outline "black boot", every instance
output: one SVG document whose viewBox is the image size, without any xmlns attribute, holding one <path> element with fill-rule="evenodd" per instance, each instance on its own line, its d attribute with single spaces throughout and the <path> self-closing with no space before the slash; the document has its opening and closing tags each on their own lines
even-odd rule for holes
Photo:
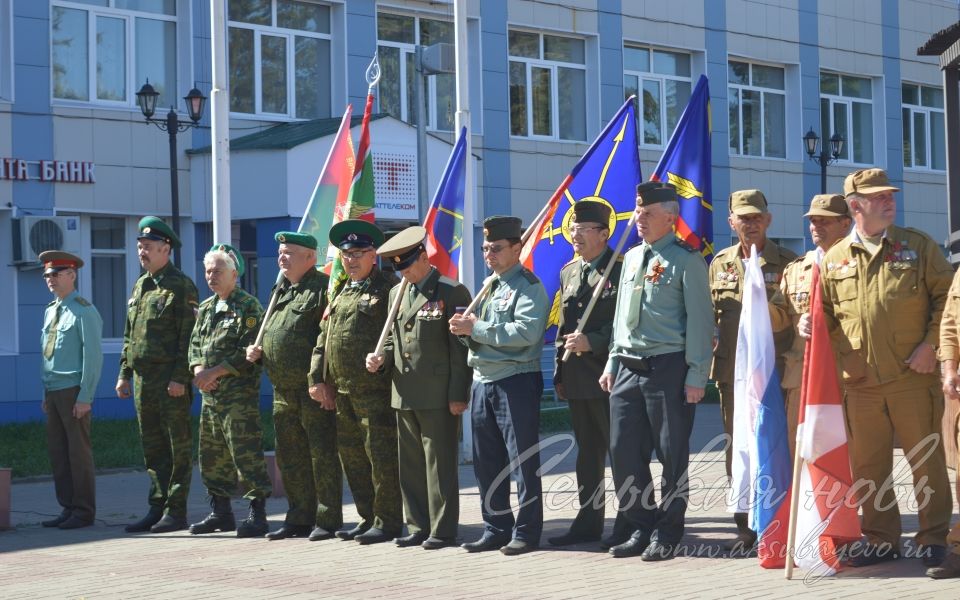
<svg viewBox="0 0 960 600">
<path fill-rule="evenodd" d="M 256 498 L 251 500 L 248 518 L 243 520 L 237 530 L 237 538 L 250 537 L 263 537 L 269 530 L 265 509 L 265 498 Z"/>
<path fill-rule="evenodd" d="M 163 511 L 161 507 L 157 507 L 151 506 L 147 514 L 140 520 L 125 527 L 125 531 L 130 533 L 137 532 L 145 532 L 150 531 L 151 527 L 159 521 L 163 515 Z"/>
<path fill-rule="evenodd" d="M 218 530 L 224 532 L 232 531 L 236 529 L 236 525 L 231 505 L 230 498 L 221 496 L 212 495 L 210 499 L 210 504 L 212 508 L 212 512 L 200 522 L 190 525 L 189 530 L 191 534 L 205 534 L 212 533 Z"/>
</svg>

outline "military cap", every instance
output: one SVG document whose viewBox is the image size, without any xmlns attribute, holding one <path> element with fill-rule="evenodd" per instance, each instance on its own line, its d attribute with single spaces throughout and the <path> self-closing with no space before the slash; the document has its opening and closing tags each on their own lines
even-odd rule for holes
<svg viewBox="0 0 960 600">
<path fill-rule="evenodd" d="M 850 174 L 846 178 L 844 182 L 844 197 L 854 193 L 863 195 L 876 193 L 886 191 L 897 192 L 899 188 L 892 186 L 885 171 L 879 168 L 870 168 L 866 169 L 861 169 Z"/>
<path fill-rule="evenodd" d="M 217 251 L 226 253 L 234 262 L 238 276 L 243 276 L 245 269 L 245 263 L 240 252 L 230 245 L 226 244 L 215 244 L 210 248 L 209 252 L 213 252 Z"/>
<path fill-rule="evenodd" d="M 48 250 L 40 253 L 38 257 L 44 268 L 43 276 L 45 275 L 61 271 L 65 269 L 77 269 L 83 266 L 84 263 L 82 259 L 70 253 L 61 251 Z"/>
<path fill-rule="evenodd" d="M 137 239 L 147 239 L 164 242 L 168 244 L 175 249 L 179 249 L 182 244 L 179 238 L 170 227 L 164 221 L 157 217 L 153 216 L 149 216 L 142 218 L 139 222 Z"/>
<path fill-rule="evenodd" d="M 636 191 L 638 198 L 638 206 L 648 206 L 659 203 L 677 200 L 675 188 L 672 184 L 655 181 L 648 181 L 637 185 Z"/>
<path fill-rule="evenodd" d="M 813 216 L 836 217 L 849 217 L 849 211 L 848 206 L 843 196 L 838 194 L 819 194 L 812 197 L 810 208 L 804 216 L 809 217 Z"/>
<path fill-rule="evenodd" d="M 574 212 L 572 216 L 571 221 L 575 223 L 598 223 L 608 228 L 611 211 L 610 207 L 602 202 L 583 200 L 574 203 L 573 208 Z"/>
<path fill-rule="evenodd" d="M 412 226 L 400 232 L 380 246 L 377 251 L 378 255 L 389 260 L 396 270 L 403 270 L 412 265 L 425 250 L 424 242 L 427 232 L 422 226 Z"/>
<path fill-rule="evenodd" d="M 342 250 L 357 248 L 379 247 L 386 240 L 383 232 L 374 223 L 360 219 L 347 219 L 336 224 L 330 229 L 329 239 L 332 244 Z"/>
<path fill-rule="evenodd" d="M 286 231 L 282 231 L 275 234 L 275 239 L 278 243 L 298 245 L 309 249 L 316 250 L 318 245 L 316 238 L 313 235 L 306 233 Z"/>
<path fill-rule="evenodd" d="M 485 240 L 490 242 L 499 240 L 510 239 L 518 239 L 522 237 L 521 229 L 522 223 L 518 217 L 508 216 L 493 216 L 485 219 L 483 232 Z"/>
<path fill-rule="evenodd" d="M 768 204 L 766 199 L 761 190 L 751 189 L 734 191 L 729 198 L 729 209 L 731 213 L 736 215 L 759 214 L 763 214 L 768 212 Z"/>
</svg>

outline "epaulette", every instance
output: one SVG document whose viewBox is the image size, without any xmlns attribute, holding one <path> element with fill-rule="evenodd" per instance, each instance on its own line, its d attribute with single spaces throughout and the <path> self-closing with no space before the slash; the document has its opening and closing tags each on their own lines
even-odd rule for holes
<svg viewBox="0 0 960 600">
<path fill-rule="evenodd" d="M 903 227 L 902 229 L 921 236 L 926 239 L 932 239 L 930 235 L 923 231 L 919 229 L 912 227 Z"/>
<path fill-rule="evenodd" d="M 618 254 L 616 260 L 616 262 L 618 262 L 622 263 L 624 260 L 625 259 L 625 255 L 623 254 Z"/>
<path fill-rule="evenodd" d="M 84 298 L 80 296 L 76 296 L 75 301 L 81 306 L 87 307 L 92 305 L 90 302 Z"/>
<path fill-rule="evenodd" d="M 675 238 L 677 245 L 683 249 L 689 252 L 698 252 L 698 250 L 685 241 L 679 238 Z"/>
<path fill-rule="evenodd" d="M 540 279 L 532 272 L 526 268 L 522 268 L 521 272 L 524 277 L 529 283 L 534 284 L 541 283 Z"/>
</svg>

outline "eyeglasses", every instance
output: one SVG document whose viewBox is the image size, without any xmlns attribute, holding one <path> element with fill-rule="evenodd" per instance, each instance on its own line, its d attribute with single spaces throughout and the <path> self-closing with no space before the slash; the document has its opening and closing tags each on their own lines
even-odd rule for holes
<svg viewBox="0 0 960 600">
<path fill-rule="evenodd" d="M 47 279 L 48 278 L 58 278 L 60 275 L 64 274 L 70 270 L 66 269 L 65 270 L 48 273 L 43 274 L 43 278 Z"/>
<path fill-rule="evenodd" d="M 341 251 L 341 258 L 351 260 L 359 260 L 365 256 L 368 253 L 372 251 L 369 247 L 368 249 L 356 251 L 349 252 L 345 251 Z"/>
<path fill-rule="evenodd" d="M 578 226 L 566 226 L 565 231 L 570 235 L 577 235 L 586 231 L 593 230 L 601 230 L 606 228 L 598 226 Z"/>
<path fill-rule="evenodd" d="M 487 254 L 497 254 L 509 246 L 505 245 L 482 245 L 481 248 L 482 253 Z"/>
</svg>

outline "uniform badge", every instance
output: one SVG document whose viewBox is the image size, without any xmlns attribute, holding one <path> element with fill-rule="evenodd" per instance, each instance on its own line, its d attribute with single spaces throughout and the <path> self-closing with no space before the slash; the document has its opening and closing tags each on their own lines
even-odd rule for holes
<svg viewBox="0 0 960 600">
<path fill-rule="evenodd" d="M 665 270 L 662 264 L 658 261 L 652 265 L 650 270 L 644 277 L 644 279 L 649 281 L 654 284 L 658 283 L 661 277 Z"/>
<path fill-rule="evenodd" d="M 255 317 L 251 316 L 246 318 L 245 324 L 248 329 L 252 329 L 256 324 L 257 320 Z"/>
<path fill-rule="evenodd" d="M 892 251 L 885 255 L 884 262 L 889 263 L 891 268 L 898 270 L 912 268 L 918 257 L 917 253 L 908 247 L 908 243 L 905 239 L 904 241 L 892 243 Z"/>
</svg>

